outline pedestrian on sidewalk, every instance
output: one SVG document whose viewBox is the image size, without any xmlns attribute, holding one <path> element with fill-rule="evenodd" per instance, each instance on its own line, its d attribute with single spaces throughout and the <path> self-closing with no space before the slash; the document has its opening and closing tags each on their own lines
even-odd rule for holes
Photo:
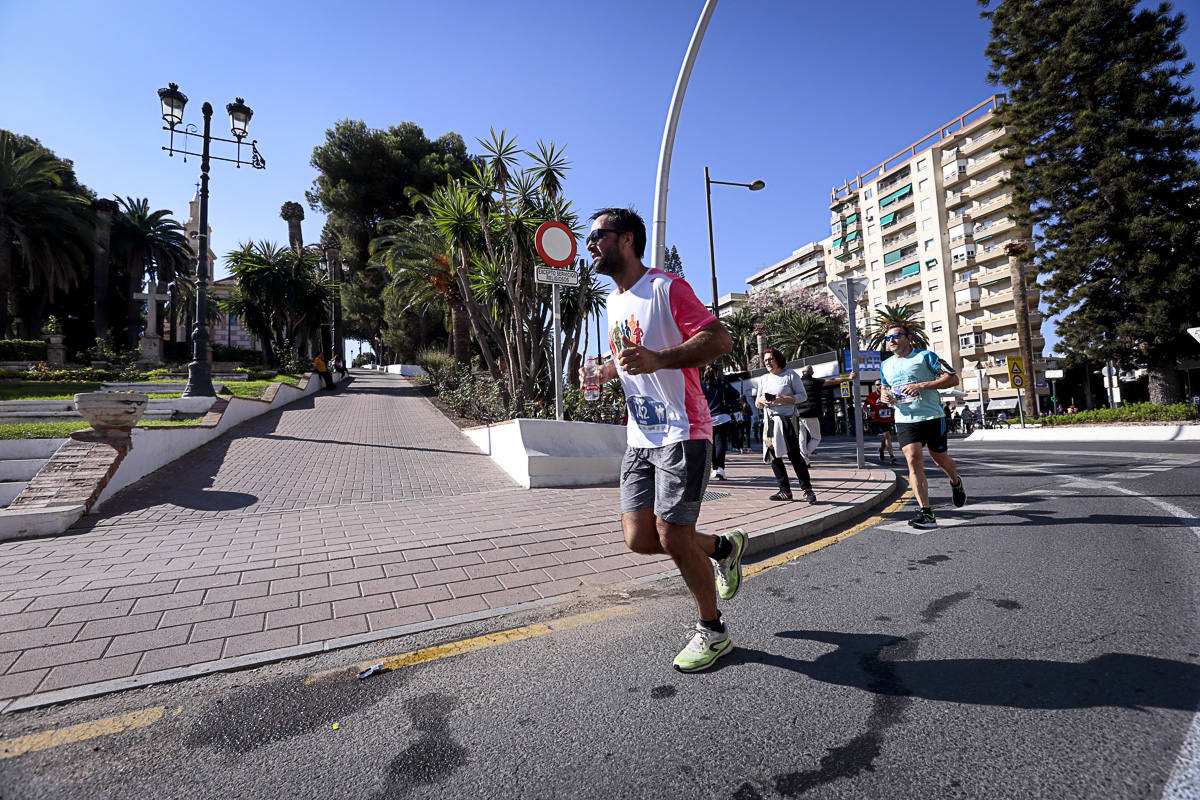
<svg viewBox="0 0 1200 800">
<path fill-rule="evenodd" d="M 805 400 L 796 402 L 795 411 L 798 418 L 800 436 L 802 440 L 802 453 L 807 464 L 811 466 L 813 453 L 822 440 L 821 423 L 824 389 L 841 383 L 845 380 L 857 380 L 857 372 L 853 371 L 844 379 L 836 376 L 828 379 L 820 379 L 813 377 L 814 368 L 810 365 L 804 365 L 801 374 L 801 380 L 807 396 Z"/>
<path fill-rule="evenodd" d="M 323 352 L 319 352 L 313 359 L 314 370 L 320 377 L 323 382 L 326 389 L 331 390 L 335 389 L 332 375 L 325 362 Z"/>
<path fill-rule="evenodd" d="M 754 413 L 747 399 L 743 395 L 739 397 L 739 406 L 742 417 L 740 425 L 741 431 L 742 453 L 747 454 L 750 452 L 752 441 L 752 428 L 754 421 Z"/>
<path fill-rule="evenodd" d="M 882 383 L 877 380 L 873 385 L 873 391 L 869 393 L 864 401 L 864 409 L 868 414 L 871 424 L 872 434 L 881 436 L 881 441 L 879 449 L 879 462 L 883 464 L 885 448 L 889 456 L 891 465 L 896 465 L 896 460 L 892 443 L 892 436 L 894 411 L 891 405 L 884 402 L 881 397 Z"/>
<path fill-rule="evenodd" d="M 948 454 L 946 422 L 938 390 L 958 385 L 958 376 L 950 365 L 931 351 L 914 349 L 910 339 L 910 326 L 906 323 L 889 326 L 884 339 L 892 356 L 881 364 L 882 400 L 893 405 L 899 443 L 908 463 L 910 485 L 918 503 L 918 512 L 908 524 L 915 528 L 928 529 L 937 528 L 936 518 L 932 510 L 924 467 L 924 448 L 928 447 L 930 455 L 950 480 L 954 507 L 961 507 L 966 502 L 966 494 L 954 461 Z"/>
<path fill-rule="evenodd" d="M 606 299 L 613 359 L 599 368 L 601 382 L 620 377 L 628 408 L 627 448 L 621 467 L 621 500 L 622 526 L 627 547 L 639 554 L 670 554 L 694 599 L 700 619 L 686 647 L 674 658 L 673 667 L 682 672 L 702 671 L 732 649 L 732 641 L 718 608 L 717 595 L 730 600 L 740 588 L 745 535 L 740 529 L 723 536 L 697 533 L 696 527 L 712 457 L 712 424 L 697 368 L 732 350 L 732 340 L 723 325 L 698 299 L 684 279 L 642 264 L 646 240 L 645 222 L 631 209 L 607 208 L 596 212 L 585 243 L 597 272 L 611 277 L 617 289 Z M 718 565 L 715 582 L 710 557 Z"/>
<path fill-rule="evenodd" d="M 722 481 L 726 480 L 725 469 L 726 454 L 731 444 L 734 432 L 733 410 L 737 395 L 735 391 L 727 384 L 719 370 L 714 365 L 708 365 L 703 371 L 701 385 L 712 421 L 713 441 L 712 478 Z"/>
<path fill-rule="evenodd" d="M 333 362 L 333 371 L 337 373 L 341 378 L 345 378 L 347 374 L 347 369 L 344 361 L 341 355 L 335 355 Z"/>
<path fill-rule="evenodd" d="M 768 498 L 774 501 L 791 501 L 793 497 L 783 457 L 787 455 L 793 467 L 805 500 L 810 503 L 816 503 L 809 472 L 799 441 L 794 404 L 806 400 L 806 392 L 803 384 L 796 373 L 785 368 L 786 362 L 778 349 L 768 348 L 762 354 L 763 364 L 770 371 L 757 380 L 756 406 L 763 410 L 764 424 L 762 437 L 764 460 L 770 464 L 778 484 L 778 491 Z"/>
</svg>

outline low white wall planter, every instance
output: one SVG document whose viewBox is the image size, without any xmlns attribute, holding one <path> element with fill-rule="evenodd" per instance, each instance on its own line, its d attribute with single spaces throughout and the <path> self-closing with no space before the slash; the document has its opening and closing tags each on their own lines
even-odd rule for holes
<svg viewBox="0 0 1200 800">
<path fill-rule="evenodd" d="M 386 365 L 385 371 L 391 374 L 397 374 L 406 377 L 424 377 L 426 373 L 423 368 L 417 365 L 401 364 Z"/>
<path fill-rule="evenodd" d="M 530 419 L 515 419 L 491 425 L 465 429 L 463 433 L 522 487 L 533 488 L 614 485 L 619 481 L 620 464 L 626 447 L 626 428 L 622 426 L 580 422 Z"/>
</svg>

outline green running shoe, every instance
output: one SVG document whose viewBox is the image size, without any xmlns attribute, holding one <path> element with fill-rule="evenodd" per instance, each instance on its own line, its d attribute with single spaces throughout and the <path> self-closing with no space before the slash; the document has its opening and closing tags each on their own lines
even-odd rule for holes
<svg viewBox="0 0 1200 800">
<path fill-rule="evenodd" d="M 676 670 L 682 672 L 696 672 L 708 669 L 719 657 L 733 650 L 732 641 L 727 632 L 720 633 L 710 630 L 698 622 L 692 637 L 684 649 L 675 657 L 673 665 Z"/>
<path fill-rule="evenodd" d="M 736 529 L 723 537 L 731 544 L 731 550 L 728 556 L 716 561 L 717 566 L 716 585 L 720 598 L 727 600 L 733 598 L 739 590 L 742 578 L 741 561 L 745 546 L 746 537 L 742 529 Z"/>
</svg>

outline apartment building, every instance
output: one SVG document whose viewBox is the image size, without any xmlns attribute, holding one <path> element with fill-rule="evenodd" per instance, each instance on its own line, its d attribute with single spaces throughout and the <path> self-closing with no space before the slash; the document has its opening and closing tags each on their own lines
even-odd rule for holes
<svg viewBox="0 0 1200 800">
<path fill-rule="evenodd" d="M 866 277 L 869 282 L 859 318 L 872 319 L 883 305 L 907 305 L 920 308 L 920 318 L 933 350 L 952 362 L 972 405 L 978 400 L 980 372 L 989 410 L 1016 410 L 1017 391 L 1008 384 L 1006 357 L 1019 354 L 1013 290 L 1005 243 L 1018 240 L 1030 241 L 1029 232 L 1018 229 L 1011 217 L 1012 191 L 1001 185 L 1011 166 L 1005 155 L 1006 138 L 1012 129 L 996 126 L 996 106 L 1004 97 L 996 94 L 882 163 L 830 193 L 830 236 L 796 250 L 792 255 L 746 279 L 751 288 L 817 288 L 844 277 Z M 1034 358 L 1031 386 L 1041 383 L 1045 365 L 1036 283 L 1027 281 L 1031 346 Z M 1040 386 L 1037 393 L 1048 397 L 1048 391 Z"/>
</svg>

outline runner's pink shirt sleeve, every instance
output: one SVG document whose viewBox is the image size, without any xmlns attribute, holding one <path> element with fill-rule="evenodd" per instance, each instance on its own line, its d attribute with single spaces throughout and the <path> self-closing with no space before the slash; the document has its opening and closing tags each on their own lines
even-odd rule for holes
<svg viewBox="0 0 1200 800">
<path fill-rule="evenodd" d="M 685 341 L 692 337 L 705 326 L 717 319 L 706 306 L 699 301 L 690 285 L 684 279 L 676 278 L 670 283 L 669 296 L 671 313 Z"/>
</svg>

